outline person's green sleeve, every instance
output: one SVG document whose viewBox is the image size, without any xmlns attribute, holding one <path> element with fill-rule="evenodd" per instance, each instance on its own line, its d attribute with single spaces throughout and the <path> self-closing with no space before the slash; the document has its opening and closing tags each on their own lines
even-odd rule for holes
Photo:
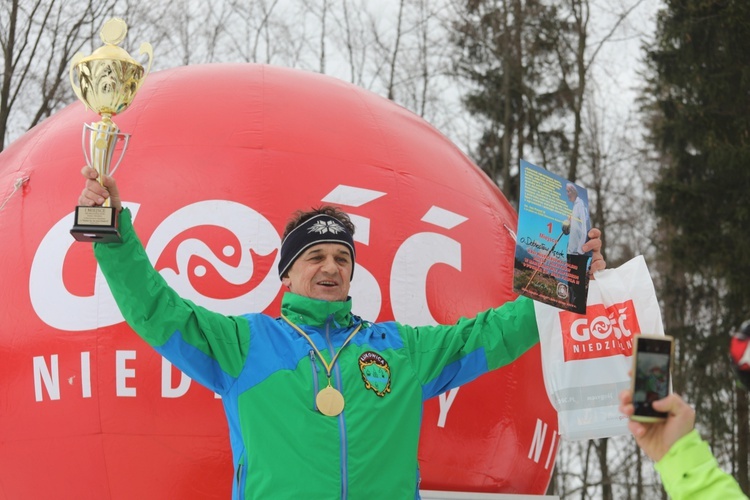
<svg viewBox="0 0 750 500">
<path fill-rule="evenodd" d="M 508 364 L 514 361 L 540 341 L 534 309 L 533 301 L 525 297 L 520 297 L 499 307 L 484 311 L 471 318 L 461 318 L 455 324 L 418 327 L 399 325 L 400 330 L 418 377 L 425 389 L 426 397 L 430 397 L 472 380 L 482 374 Z"/>
<path fill-rule="evenodd" d="M 693 430 L 678 440 L 654 467 L 660 475 L 665 489 L 673 500 L 690 499 L 709 499 L 730 500 L 747 498 L 734 478 L 719 468 L 718 464 L 707 443 L 701 439 L 697 431 Z"/>
<path fill-rule="evenodd" d="M 119 215 L 119 226 L 123 243 L 94 244 L 94 253 L 117 304 L 124 318 L 137 334 L 188 375 L 218 392 L 235 377 L 239 375 L 247 355 L 250 334 L 247 320 L 241 317 L 226 316 L 208 310 L 180 297 L 153 267 L 138 237 L 133 228 L 130 211 L 126 209 Z"/>
</svg>

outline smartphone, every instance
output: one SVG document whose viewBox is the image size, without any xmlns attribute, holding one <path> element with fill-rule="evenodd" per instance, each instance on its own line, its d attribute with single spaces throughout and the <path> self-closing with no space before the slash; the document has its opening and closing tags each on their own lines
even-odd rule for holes
<svg viewBox="0 0 750 500">
<path fill-rule="evenodd" d="M 667 414 L 653 409 L 652 402 L 666 397 L 671 391 L 671 372 L 673 360 L 673 338 L 669 336 L 659 336 L 640 334 L 634 336 L 632 382 L 633 403 L 635 411 L 630 419 L 643 422 L 657 422 L 667 418 Z"/>
</svg>

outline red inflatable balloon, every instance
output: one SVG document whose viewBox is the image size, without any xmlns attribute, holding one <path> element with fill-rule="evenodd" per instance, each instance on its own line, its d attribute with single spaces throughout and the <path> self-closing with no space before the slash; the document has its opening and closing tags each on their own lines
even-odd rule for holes
<svg viewBox="0 0 750 500">
<path fill-rule="evenodd" d="M 275 265 L 284 223 L 292 211 L 328 202 L 345 208 L 357 225 L 357 268 L 352 285 L 355 313 L 371 320 L 395 319 L 408 324 L 446 323 L 511 299 L 514 212 L 495 186 L 452 143 L 416 115 L 370 92 L 324 75 L 258 65 L 212 65 L 184 67 L 151 74 L 128 111 L 114 120 L 132 139 L 116 176 L 151 261 L 180 294 L 215 310 L 232 314 L 258 310 L 277 316 L 282 292 Z M 0 281 L 0 498 L 142 499 L 230 497 L 232 471 L 226 425 L 220 400 L 173 368 L 136 336 L 122 320 L 87 243 L 75 243 L 69 232 L 74 208 L 82 186 L 81 125 L 99 118 L 76 102 L 24 135 L 0 155 L 0 244 L 2 259 Z M 543 385 L 539 351 L 536 347 L 513 364 L 425 404 L 420 452 L 423 490 L 543 493 L 549 481 L 557 445 L 557 421 Z"/>
</svg>

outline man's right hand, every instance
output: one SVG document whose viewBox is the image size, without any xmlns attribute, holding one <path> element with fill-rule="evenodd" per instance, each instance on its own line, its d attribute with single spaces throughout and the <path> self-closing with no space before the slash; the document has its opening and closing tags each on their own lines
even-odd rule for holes
<svg viewBox="0 0 750 500">
<path fill-rule="evenodd" d="M 103 178 L 103 185 L 98 182 L 98 172 L 90 166 L 84 166 L 81 171 L 82 175 L 86 178 L 86 184 L 78 200 L 78 206 L 101 206 L 108 197 L 111 201 L 111 206 L 119 213 L 122 207 L 118 188 L 115 180 L 110 176 L 105 175 Z"/>
</svg>

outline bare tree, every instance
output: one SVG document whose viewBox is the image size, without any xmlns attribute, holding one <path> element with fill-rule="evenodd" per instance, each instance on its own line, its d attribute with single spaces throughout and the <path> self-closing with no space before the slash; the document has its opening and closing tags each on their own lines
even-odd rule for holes
<svg viewBox="0 0 750 500">
<path fill-rule="evenodd" d="M 585 101 L 586 90 L 592 67 L 601 49 L 619 33 L 622 23 L 626 21 L 631 13 L 640 6 L 643 0 L 637 0 L 629 4 L 620 6 L 621 10 L 615 14 L 615 18 L 610 25 L 605 27 L 604 32 L 593 44 L 589 44 L 590 37 L 591 13 L 590 0 L 567 0 L 563 2 L 568 12 L 568 21 L 573 28 L 568 32 L 562 31 L 558 32 L 561 36 L 557 37 L 558 45 L 558 58 L 561 71 L 563 75 L 562 82 L 567 89 L 566 101 L 573 115 L 573 135 L 572 146 L 569 157 L 567 178 L 574 182 L 578 177 L 578 168 L 583 121 L 582 114 Z M 569 55 L 574 54 L 573 65 L 571 68 Z M 575 75 L 572 79 L 571 72 Z"/>
<path fill-rule="evenodd" d="M 323 3 L 320 9 L 320 17 L 319 15 L 320 22 L 319 51 L 320 55 L 319 62 L 320 60 L 319 71 L 320 73 L 325 74 L 326 70 L 326 24 L 329 13 L 329 0 L 323 0 Z"/>
<path fill-rule="evenodd" d="M 178 65 L 241 61 L 274 64 L 312 70 L 343 77 L 361 86 L 388 96 L 421 115 L 450 126 L 466 121 L 456 120 L 458 92 L 452 91 L 453 104 L 446 105 L 441 90 L 449 89 L 452 84 L 446 70 L 445 23 L 437 15 L 448 0 L 399 0 L 384 8 L 366 0 L 326 0 L 322 4 L 298 0 L 260 0 L 249 2 L 238 0 L 222 0 L 212 3 L 210 8 L 185 0 L 167 3 L 154 0 L 114 0 L 81 6 L 68 0 L 38 0 L 33 4 L 17 0 L 4 3 L 2 42 L 5 69 L 0 97 L 3 105 L 0 120 L 4 139 L 12 139 L 72 98 L 72 92 L 59 82 L 73 53 L 82 45 L 89 44 L 92 50 L 97 47 L 96 34 L 108 14 L 123 17 L 129 24 L 128 40 L 149 41 L 154 47 L 154 71 Z M 79 33 L 76 47 L 61 36 L 64 29 Z M 42 68 L 40 53 L 50 56 L 50 69 Z M 32 84 L 43 86 L 43 90 L 32 92 Z M 57 21 L 58 9 L 67 16 Z M 73 9 L 81 19 L 72 19 Z M 16 113 L 12 118 L 10 110 L 15 107 Z M 54 43 L 54 52 L 48 49 Z"/>
<path fill-rule="evenodd" d="M 402 35 L 402 26 L 405 0 L 400 0 L 399 5 L 396 26 L 396 34 L 390 62 L 390 70 L 387 88 L 387 98 L 391 100 L 395 99 L 394 93 L 395 77 L 398 58 Z"/>
<path fill-rule="evenodd" d="M 92 39 L 102 25 L 105 17 L 112 12 L 115 1 L 66 2 L 62 0 L 34 1 L 9 0 L 0 4 L 0 47 L 3 59 L 3 72 L 0 90 L 0 150 L 4 149 L 12 124 L 20 128 L 31 128 L 60 107 L 71 98 L 72 92 L 66 83 L 68 79 L 68 66 L 73 54 L 82 48 L 86 42 Z"/>
<path fill-rule="evenodd" d="M 230 29 L 228 29 L 229 37 L 230 56 L 246 62 L 259 62 L 272 63 L 277 50 L 285 44 L 292 44 L 293 37 L 288 25 L 280 21 L 277 23 L 275 15 L 279 6 L 279 0 L 262 0 L 255 2 L 247 2 L 243 0 L 230 0 L 230 6 L 236 21 Z M 290 52 L 294 54 L 299 54 L 299 48 Z"/>
<path fill-rule="evenodd" d="M 351 0 L 342 0 L 341 5 L 341 10 L 338 15 L 334 10 L 333 17 L 338 27 L 338 31 L 339 35 L 334 35 L 334 41 L 338 40 L 342 46 L 343 53 L 349 69 L 349 81 L 354 84 L 362 86 L 365 67 L 365 63 L 367 56 L 367 48 L 368 42 L 366 38 L 365 22 L 363 19 L 363 12 L 366 12 L 362 5 L 355 5 L 352 9 Z"/>
<path fill-rule="evenodd" d="M 387 89 L 394 98 L 397 93 L 400 103 L 430 121 L 438 121 L 440 101 L 439 95 L 450 91 L 453 84 L 447 85 L 447 79 L 451 71 L 451 48 L 443 42 L 447 32 L 446 27 L 448 23 L 445 18 L 446 8 L 445 2 L 430 0 L 410 0 L 403 5 L 403 10 L 399 10 L 400 30 L 399 54 L 397 63 L 390 57 L 390 72 Z"/>
<path fill-rule="evenodd" d="M 371 26 L 375 41 L 380 53 L 384 55 L 384 61 L 378 64 L 379 68 L 385 66 L 387 70 L 387 74 L 385 78 L 385 89 L 386 97 L 391 100 L 395 100 L 395 94 L 397 67 L 399 59 L 399 52 L 404 34 L 403 25 L 406 0 L 398 0 L 398 7 L 395 22 L 395 31 L 391 41 L 379 31 L 377 25 L 373 19 Z"/>
</svg>

